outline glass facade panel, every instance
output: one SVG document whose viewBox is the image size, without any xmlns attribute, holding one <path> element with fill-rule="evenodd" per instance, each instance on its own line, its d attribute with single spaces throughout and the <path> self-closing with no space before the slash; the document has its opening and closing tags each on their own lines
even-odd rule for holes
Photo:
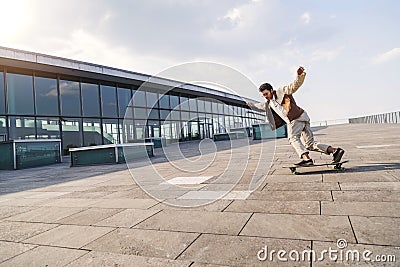
<svg viewBox="0 0 400 267">
<path fill-rule="evenodd" d="M 194 98 L 190 98 L 189 101 L 189 107 L 190 111 L 197 111 L 197 100 Z"/>
<path fill-rule="evenodd" d="M 168 122 L 164 122 L 161 126 L 161 135 L 167 139 L 165 140 L 171 140 L 172 138 L 172 131 L 170 122 L 166 121 Z"/>
<path fill-rule="evenodd" d="M 152 108 L 158 108 L 158 94 L 153 92 L 147 92 L 146 95 L 147 103 L 147 107 Z"/>
<path fill-rule="evenodd" d="M 62 129 L 62 133 L 63 145 L 64 155 L 67 155 L 69 152 L 69 148 L 83 147 L 83 137 L 82 120 L 79 118 L 67 118 L 69 119 L 64 119 L 61 121 Z"/>
<path fill-rule="evenodd" d="M 9 139 L 12 140 L 35 139 L 35 122 L 34 118 L 19 117 L 11 116 L 9 118 L 10 135 Z"/>
<path fill-rule="evenodd" d="M 141 140 L 145 139 L 147 137 L 146 130 L 147 126 L 146 125 L 146 121 L 144 120 L 135 120 L 135 129 L 136 139 Z"/>
<path fill-rule="evenodd" d="M 120 118 L 124 118 L 126 110 L 130 102 L 131 98 L 131 90 L 127 88 L 118 88 L 117 90 L 118 96 L 119 116 Z"/>
<path fill-rule="evenodd" d="M 118 117 L 117 110 L 117 98 L 116 87 L 112 86 L 101 85 L 100 87 L 101 93 L 102 111 L 102 115 L 105 117 L 110 117 L 114 118 Z"/>
<path fill-rule="evenodd" d="M 7 84 L 8 106 L 8 112 L 11 114 L 30 115 L 34 115 L 33 84 L 33 76 L 19 74 L 7 73 L 6 77 L 7 79 Z"/>
<path fill-rule="evenodd" d="M 179 107 L 179 96 L 174 95 L 170 95 L 170 103 L 171 109 L 173 109 L 177 107 L 178 105 Z"/>
<path fill-rule="evenodd" d="M 181 110 L 189 111 L 189 99 L 186 97 L 182 97 L 180 98 L 180 102 L 181 104 L 180 103 Z"/>
<path fill-rule="evenodd" d="M 83 116 L 93 116 L 97 117 L 100 116 L 100 109 L 99 92 L 99 88 L 98 84 L 81 83 L 82 94 L 83 112 Z"/>
<path fill-rule="evenodd" d="M 150 111 L 150 112 L 148 116 L 148 119 L 157 120 L 159 119 L 159 110 L 157 109 L 153 109 L 151 110 Z"/>
<path fill-rule="evenodd" d="M 59 120 L 56 118 L 37 118 L 36 120 L 37 138 L 40 139 L 61 139 L 60 132 L 59 124 Z"/>
<path fill-rule="evenodd" d="M 41 115 L 46 115 L 53 116 L 58 115 L 58 96 L 57 83 L 57 79 L 48 78 L 42 77 L 34 77 L 34 82 L 36 102 L 36 114 Z"/>
<path fill-rule="evenodd" d="M 178 110 L 172 110 L 169 116 L 169 119 L 174 120 L 178 120 L 182 119 L 180 117 L 180 111 Z"/>
<path fill-rule="evenodd" d="M 186 112 L 182 111 L 181 114 L 181 120 L 184 121 L 188 121 L 189 119 L 189 112 Z"/>
<path fill-rule="evenodd" d="M 0 75 L 0 114 L 5 114 L 5 98 L 4 81 L 4 74 L 1 70 Z"/>
<path fill-rule="evenodd" d="M 200 112 L 205 112 L 205 104 L 204 100 L 199 99 L 197 100 L 198 110 Z"/>
<path fill-rule="evenodd" d="M 205 112 L 211 113 L 212 111 L 212 106 L 210 101 L 205 101 Z"/>
<path fill-rule="evenodd" d="M 170 103 L 170 96 L 168 95 L 162 95 L 160 98 L 159 102 L 160 104 L 160 108 L 169 109 L 171 108 Z"/>
<path fill-rule="evenodd" d="M 7 140 L 7 136 L 6 119 L 5 117 L 0 117 L 0 143 L 1 141 L 5 141 Z"/>
<path fill-rule="evenodd" d="M 178 141 L 181 137 L 181 133 L 180 122 L 178 121 L 171 121 L 171 134 L 172 142 L 174 142 Z"/>
<path fill-rule="evenodd" d="M 131 142 L 135 139 L 134 136 L 134 122 L 133 120 L 129 120 L 125 119 L 124 118 L 122 127 L 121 129 L 122 143 L 127 143 Z"/>
<path fill-rule="evenodd" d="M 170 111 L 171 110 L 160 110 L 160 114 L 161 120 L 166 120 L 168 117 L 168 120 L 172 119 L 169 117 Z"/>
<path fill-rule="evenodd" d="M 62 115 L 67 116 L 81 116 L 81 108 L 80 91 L 80 87 L 79 82 L 76 81 L 60 80 L 59 89 L 60 87 L 61 103 L 61 111 Z"/>
<path fill-rule="evenodd" d="M 151 137 L 160 137 L 160 122 L 157 120 L 148 120 L 147 122 L 148 136 Z"/>
<path fill-rule="evenodd" d="M 218 113 L 218 103 L 216 102 L 212 102 L 212 112 L 214 113 Z"/>
<path fill-rule="evenodd" d="M 100 120 L 98 119 L 83 119 L 83 134 L 84 146 L 88 146 L 101 145 L 103 139 L 102 130 L 100 126 Z"/>
<path fill-rule="evenodd" d="M 103 130 L 103 143 L 106 144 L 115 144 L 119 143 L 119 127 L 118 120 L 116 119 L 104 119 L 102 124 Z"/>
<path fill-rule="evenodd" d="M 148 110 L 144 108 L 134 108 L 134 116 L 136 119 L 140 119 L 144 120 L 148 119 L 149 114 L 149 110 Z"/>
<path fill-rule="evenodd" d="M 134 103 L 132 103 L 136 106 L 146 107 L 146 92 L 141 90 L 137 90 L 139 91 L 135 91 L 133 97 Z"/>
</svg>

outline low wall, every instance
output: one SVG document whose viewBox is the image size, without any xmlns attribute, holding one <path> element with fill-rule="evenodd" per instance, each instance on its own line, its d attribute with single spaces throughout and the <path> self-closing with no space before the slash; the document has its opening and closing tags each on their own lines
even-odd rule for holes
<svg viewBox="0 0 400 267">
<path fill-rule="evenodd" d="M 94 146 L 77 148 L 73 148 L 69 149 L 71 160 L 71 167 L 76 166 L 90 165 L 105 164 L 112 164 L 125 163 L 126 161 L 149 157 L 154 157 L 154 143 L 133 143 L 131 144 L 115 144 Z"/>
</svg>

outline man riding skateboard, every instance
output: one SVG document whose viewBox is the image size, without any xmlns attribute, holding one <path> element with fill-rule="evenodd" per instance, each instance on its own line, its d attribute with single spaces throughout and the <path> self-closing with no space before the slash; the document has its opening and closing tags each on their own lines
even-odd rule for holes
<svg viewBox="0 0 400 267">
<path fill-rule="evenodd" d="M 335 148 L 329 145 L 319 143 L 314 140 L 313 134 L 310 125 L 310 119 L 307 113 L 297 105 L 293 97 L 293 95 L 303 83 L 306 75 L 303 67 L 299 67 L 297 71 L 297 77 L 291 84 L 281 87 L 277 90 L 273 90 L 273 88 L 269 83 L 265 83 L 260 86 L 259 90 L 267 101 L 263 103 L 256 104 L 252 103 L 247 103 L 248 107 L 258 110 L 262 110 L 266 111 L 268 120 L 273 130 L 287 124 L 289 141 L 302 161 L 294 165 L 303 166 L 313 166 L 313 161 L 309 155 L 309 151 L 315 151 L 327 154 L 327 155 L 332 154 L 333 156 L 332 163 L 340 162 L 345 150 L 339 148 Z"/>
</svg>

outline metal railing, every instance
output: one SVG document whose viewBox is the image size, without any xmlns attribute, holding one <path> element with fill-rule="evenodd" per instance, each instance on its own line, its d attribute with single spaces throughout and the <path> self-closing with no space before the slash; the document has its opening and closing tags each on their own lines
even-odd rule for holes
<svg viewBox="0 0 400 267">
<path fill-rule="evenodd" d="M 355 118 L 351 118 L 349 119 L 349 123 L 369 123 L 373 124 L 388 123 L 400 123 L 400 110 L 396 112 L 386 113 L 382 114 L 372 115 L 363 117 Z"/>
</svg>

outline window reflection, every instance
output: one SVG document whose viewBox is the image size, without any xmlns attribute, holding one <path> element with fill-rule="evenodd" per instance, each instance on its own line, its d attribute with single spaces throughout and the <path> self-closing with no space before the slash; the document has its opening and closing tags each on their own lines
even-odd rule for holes
<svg viewBox="0 0 400 267">
<path fill-rule="evenodd" d="M 59 120 L 55 118 L 40 118 L 40 117 L 36 119 L 37 138 L 40 139 L 60 139 L 60 137 Z"/>
<path fill-rule="evenodd" d="M 119 126 L 118 121 L 117 119 L 111 120 L 113 119 L 105 119 L 107 120 L 103 120 L 103 126 L 102 124 L 103 130 L 103 140 L 104 144 L 115 144 L 119 143 Z"/>
<path fill-rule="evenodd" d="M 83 134 L 84 146 L 90 146 L 101 145 L 102 143 L 103 137 L 101 132 L 100 121 L 99 119 L 84 119 L 83 122 Z"/>
<path fill-rule="evenodd" d="M 118 97 L 119 113 L 119 117 L 122 118 L 124 118 L 126 110 L 130 102 L 131 98 L 131 90 L 126 88 L 119 88 L 117 89 Z"/>
<path fill-rule="evenodd" d="M 32 115 L 34 114 L 33 87 L 33 80 L 32 76 L 25 75 L 19 74 L 7 73 L 6 78 L 7 76 L 7 83 L 8 105 L 8 112 L 12 114 L 21 114 Z"/>
<path fill-rule="evenodd" d="M 1 141 L 5 141 L 7 140 L 7 136 L 6 119 L 5 117 L 0 117 L 0 143 Z"/>
<path fill-rule="evenodd" d="M 0 114 L 5 114 L 5 98 L 4 81 L 4 76 L 3 72 L 0 72 Z"/>
<path fill-rule="evenodd" d="M 141 90 L 138 90 L 134 92 L 133 99 L 134 100 L 133 103 L 135 106 L 140 106 L 145 107 L 146 105 L 146 92 Z"/>
<path fill-rule="evenodd" d="M 102 115 L 106 117 L 117 117 L 117 98 L 116 87 L 111 86 L 101 85 L 100 87 L 101 91 L 102 111 Z"/>
<path fill-rule="evenodd" d="M 79 82 L 76 81 L 60 80 L 60 86 L 59 84 L 60 89 L 61 101 L 61 111 L 62 115 L 69 116 L 80 116 L 81 114 L 81 110 L 80 89 Z"/>
<path fill-rule="evenodd" d="M 35 122 L 34 118 L 20 117 L 10 116 L 9 118 L 10 136 L 9 140 L 35 139 Z"/>
<path fill-rule="evenodd" d="M 146 93 L 147 103 L 147 107 L 152 108 L 158 108 L 158 94 L 153 92 L 148 92 Z"/>
<path fill-rule="evenodd" d="M 36 114 L 41 115 L 47 115 L 51 116 L 58 115 L 58 97 L 57 84 L 57 80 L 55 79 L 40 77 L 34 77 L 35 90 L 36 104 Z"/>
<path fill-rule="evenodd" d="M 95 84 L 82 83 L 81 86 L 82 90 L 82 94 L 83 114 L 85 116 L 96 116 L 96 117 L 100 115 L 99 98 L 99 93 L 98 86 L 99 85 Z"/>
<path fill-rule="evenodd" d="M 62 127 L 62 135 L 63 143 L 64 155 L 67 155 L 69 153 L 68 149 L 71 148 L 81 147 L 83 146 L 83 142 L 82 137 L 83 133 L 82 124 L 82 120 L 78 118 L 67 118 L 69 119 L 64 119 L 61 121 Z"/>
</svg>

